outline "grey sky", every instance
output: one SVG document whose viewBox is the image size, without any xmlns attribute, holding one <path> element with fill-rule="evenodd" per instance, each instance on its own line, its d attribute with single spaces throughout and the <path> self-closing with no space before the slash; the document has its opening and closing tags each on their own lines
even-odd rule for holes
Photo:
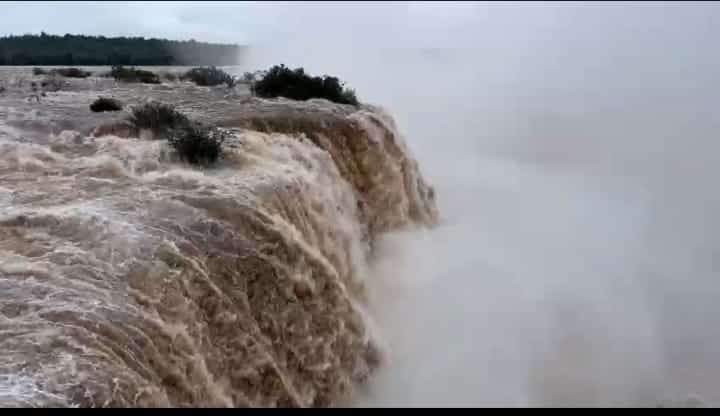
<svg viewBox="0 0 720 416">
<path fill-rule="evenodd" d="M 622 60 L 625 68 L 654 66 L 654 70 L 690 71 L 702 61 L 704 66 L 718 64 L 717 52 L 703 47 L 720 35 L 720 3 L 662 2 L 395 2 L 3 2 L 0 8 L 0 34 L 38 33 L 42 31 L 55 34 L 72 33 L 157 37 L 280 47 L 290 51 L 311 48 L 318 50 L 353 50 L 361 47 L 374 48 L 412 47 L 429 48 L 471 48 L 485 64 L 532 66 L 541 65 L 548 70 L 565 71 L 568 59 L 590 71 L 603 70 L 611 71 L 615 60 Z M 582 75 L 576 70 L 571 76 Z"/>
<path fill-rule="evenodd" d="M 8 34 L 48 32 L 61 34 L 74 33 L 113 35 L 134 35 L 230 42 L 246 44 L 282 44 L 305 43 L 377 46 L 454 47 L 515 43 L 519 45 L 543 39 L 563 40 L 569 35 L 592 38 L 632 34 L 631 39 L 651 35 L 653 31 L 670 32 L 677 29 L 698 31 L 697 22 L 688 27 L 666 24 L 671 20 L 682 20 L 693 15 L 709 26 L 715 23 L 718 7 L 714 4 L 691 7 L 674 3 L 580 3 L 520 2 L 127 2 L 3 2 L 0 17 L 0 32 Z"/>
<path fill-rule="evenodd" d="M 440 7 L 436 4 L 428 3 L 420 5 L 409 2 L 306 2 L 302 4 L 294 2 L 22 2 L 8 2 L 3 4 L 0 26 L 5 34 L 36 33 L 43 30 L 49 33 L 80 33 L 114 35 L 135 35 L 245 43 L 273 43 L 291 40 L 321 41 L 325 39 L 344 40 L 367 40 L 371 43 L 377 40 L 402 41 L 428 31 L 438 37 L 449 30 L 461 32 L 470 20 L 468 12 L 477 6 L 471 3 L 461 3 Z"/>
</svg>

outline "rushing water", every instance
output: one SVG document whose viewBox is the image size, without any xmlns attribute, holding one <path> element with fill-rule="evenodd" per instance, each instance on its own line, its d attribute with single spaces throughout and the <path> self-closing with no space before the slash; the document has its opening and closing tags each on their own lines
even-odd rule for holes
<svg viewBox="0 0 720 416">
<path fill-rule="evenodd" d="M 44 78 L 30 76 L 30 68 L 4 70 L 0 140 L 0 333 L 0 406 L 328 406 L 350 396 L 358 383 L 365 381 L 382 360 L 382 351 L 366 310 L 367 265 L 376 239 L 383 232 L 417 224 L 433 225 L 437 216 L 431 188 L 425 185 L 390 116 L 373 107 L 357 109 L 321 101 L 302 103 L 253 99 L 241 90 L 202 88 L 180 82 L 153 86 L 118 84 L 108 79 L 64 80 L 60 91 L 35 91 Z M 135 106 L 150 98 L 174 104 L 192 117 L 226 127 L 230 135 L 221 163 L 211 169 L 199 169 L 179 162 L 165 141 L 124 130 L 117 114 L 92 114 L 87 107 L 97 95 L 111 95 Z"/>
<path fill-rule="evenodd" d="M 372 406 L 569 406 L 653 406 L 671 398 L 689 406 L 720 402 L 720 335 L 712 323 L 718 311 L 716 214 L 720 201 L 714 186 L 718 163 L 718 56 L 709 40 L 717 36 L 713 10 L 607 8 L 590 8 L 574 17 L 576 22 L 521 39 L 508 39 L 496 48 L 488 42 L 475 49 L 417 51 L 301 48 L 252 51 L 234 71 L 253 70 L 280 62 L 342 77 L 367 100 L 387 106 L 436 192 L 441 221 L 436 228 L 377 235 L 371 260 L 356 267 L 367 286 L 367 326 L 387 358 L 351 403 Z M 75 135 L 56 136 L 48 143 L 42 109 L 5 101 L 3 135 L 15 145 L 7 178 L 17 178 L 19 172 L 49 172 L 20 194 L 13 182 L 0 183 L 0 206 L 8 210 L 18 203 L 41 204 L 46 197 L 76 199 L 70 189 L 83 196 L 84 185 L 114 199 L 136 202 L 165 227 L 188 221 L 198 207 L 186 199 L 171 207 L 163 191 L 213 199 L 245 194 L 230 172 L 222 179 L 157 166 L 163 150 L 154 142 L 126 145 L 120 138 L 99 140 L 90 150 L 76 144 L 69 148 L 84 165 L 68 164 L 65 143 L 74 143 Z M 153 244 L 162 236 L 187 239 L 185 230 L 141 228 L 148 221 L 123 204 L 110 207 L 102 199 L 91 204 L 70 205 L 64 215 L 80 220 L 92 212 L 81 235 L 37 236 L 42 246 L 28 245 L 23 255 L 48 256 L 55 237 L 66 242 L 53 258 L 64 261 L 75 250 L 89 250 L 100 263 L 125 268 L 124 259 L 141 255 L 138 243 Z M 236 110 L 236 96 L 186 86 L 151 89 L 153 97 L 175 100 L 187 112 L 219 121 Z M 287 156 L 277 144 L 246 149 L 277 174 L 287 162 L 309 187 L 318 180 L 328 186 L 339 173 L 312 174 L 320 164 Z M 37 400 L 38 372 L 0 373 L 0 400 L 27 403 Z M 228 384 L 208 384 L 202 368 L 184 365 L 203 389 L 186 401 L 177 393 L 173 403 L 228 403 Z M 66 119 L 102 122 L 104 118 L 69 104 L 73 94 L 87 98 L 91 93 L 70 92 L 53 102 Z M 276 386 L 272 384 L 253 397 L 233 397 L 234 404 L 287 404 L 269 399 Z M 352 215 L 339 216 L 349 242 L 363 248 L 362 231 L 352 230 Z M 57 370 L 71 368 L 72 355 L 53 356 Z M 341 257 L 346 249 L 327 242 L 324 257 Z M 118 171 L 124 179 L 129 165 L 146 183 L 132 177 L 109 186 Z M 40 231 L 58 212 L 32 219 Z M 113 92 L 127 101 L 138 93 L 118 86 Z M 321 193 L 314 202 L 345 200 L 343 194 L 331 196 Z M 301 405 L 309 391 L 288 395 Z M 637 24 L 617 25 L 620 14 Z M 63 168 L 82 182 L 63 179 Z M 256 132 L 249 142 L 271 140 Z M 195 233 L 210 234 L 209 227 L 196 227 Z M 229 242 L 220 238 L 214 247 L 221 249 Z M 98 160 L 97 145 L 109 158 Z M 138 250 L 118 253 L 115 246 Z M 248 391 L 248 384 L 238 384 L 238 391 Z M 45 392 L 48 401 L 62 399 Z M 237 379 L 256 381 L 252 374 Z"/>
<path fill-rule="evenodd" d="M 253 50 L 247 58 L 247 67 L 262 67 L 276 62 L 339 75 L 370 101 L 383 103 L 395 116 L 422 168 L 437 191 L 442 224 L 432 231 L 404 233 L 384 237 L 378 245 L 383 256 L 373 265 L 372 307 L 392 352 L 391 359 L 371 385 L 361 405 L 653 406 L 666 400 L 679 400 L 685 405 L 720 402 L 720 335 L 712 323 L 718 314 L 717 235 L 720 195 L 714 185 L 720 163 L 717 135 L 719 53 L 707 40 L 717 37 L 717 5 L 584 5 L 517 8 L 489 5 L 474 48 L 409 50 L 347 48 L 342 50 L 302 47 Z M 525 12 L 535 14 L 531 22 L 517 18 Z"/>
</svg>

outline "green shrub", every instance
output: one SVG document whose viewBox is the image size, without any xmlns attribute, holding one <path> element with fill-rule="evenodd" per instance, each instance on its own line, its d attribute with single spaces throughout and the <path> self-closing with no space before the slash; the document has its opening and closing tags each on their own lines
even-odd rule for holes
<svg viewBox="0 0 720 416">
<path fill-rule="evenodd" d="M 291 69 L 282 65 L 271 67 L 261 79 L 253 83 L 252 87 L 253 93 L 261 97 L 270 98 L 283 97 L 296 100 L 307 100 L 313 98 L 323 98 L 341 104 L 359 105 L 354 90 L 345 89 L 343 84 L 334 76 L 313 77 L 305 73 L 303 68 Z"/>
<path fill-rule="evenodd" d="M 149 102 L 143 105 L 132 108 L 129 121 L 140 129 L 149 129 L 153 131 L 155 138 L 167 139 L 169 144 L 175 149 L 181 160 L 191 164 L 207 166 L 217 161 L 222 152 L 222 146 L 228 135 L 224 131 L 206 126 L 200 123 L 192 121 L 183 114 L 179 112 L 172 106 L 157 102 Z"/>
<path fill-rule="evenodd" d="M 198 123 L 189 123 L 169 133 L 168 142 L 177 152 L 181 160 L 185 161 L 191 164 L 207 166 L 217 161 L 222 152 L 222 147 L 223 143 L 227 137 L 227 133 L 218 129 L 205 126 Z"/>
<path fill-rule="evenodd" d="M 92 73 L 76 68 L 57 68 L 59 69 L 54 69 L 49 72 L 52 74 L 56 74 L 60 75 L 64 77 L 73 78 L 85 78 L 89 77 Z"/>
<path fill-rule="evenodd" d="M 170 131 L 189 125 L 190 121 L 185 115 L 177 111 L 173 106 L 153 101 L 143 105 L 132 108 L 128 120 L 140 129 L 148 129 L 152 131 L 157 138 L 165 138 Z"/>
<path fill-rule="evenodd" d="M 90 106 L 91 111 L 96 112 L 118 111 L 122 110 L 122 103 L 118 100 L 110 98 L 102 97 L 98 97 Z"/>
<path fill-rule="evenodd" d="M 59 75 L 64 77 L 73 78 L 85 78 L 91 75 L 91 72 L 84 71 L 80 69 L 76 68 L 59 68 L 47 70 L 39 67 L 34 67 L 32 70 L 33 75 L 37 76 L 40 75 Z"/>
<path fill-rule="evenodd" d="M 142 70 L 131 67 L 130 69 L 122 66 L 113 66 L 109 75 L 119 81 L 126 82 L 137 82 L 151 84 L 160 84 L 161 82 L 157 74 L 150 71 Z"/>
<path fill-rule="evenodd" d="M 200 86 L 214 86 L 222 84 L 226 84 L 230 89 L 236 85 L 237 81 L 234 77 L 224 71 L 213 66 L 209 67 L 202 67 L 194 68 L 186 72 L 180 79 L 189 80 Z"/>
</svg>

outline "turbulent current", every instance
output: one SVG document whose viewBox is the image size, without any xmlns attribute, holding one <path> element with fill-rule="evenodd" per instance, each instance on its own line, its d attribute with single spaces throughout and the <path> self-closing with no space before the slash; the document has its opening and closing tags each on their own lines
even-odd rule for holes
<svg viewBox="0 0 720 416">
<path fill-rule="evenodd" d="M 0 406 L 327 406 L 342 402 L 384 361 L 383 345 L 366 310 L 368 268 L 378 236 L 391 231 L 436 225 L 438 218 L 434 192 L 422 177 L 392 118 L 380 108 L 339 106 L 322 100 L 304 102 L 252 99 L 246 93 L 174 83 L 153 86 L 116 83 L 110 79 L 57 80 L 45 85 L 26 68 L 2 71 L 0 85 L 0 367 Z M 99 95 L 114 96 L 132 107 L 150 98 L 176 105 L 180 111 L 231 131 L 222 160 L 217 167 L 202 170 L 179 162 L 165 142 L 150 139 L 122 121 L 123 113 L 91 113 L 87 106 Z"/>
</svg>

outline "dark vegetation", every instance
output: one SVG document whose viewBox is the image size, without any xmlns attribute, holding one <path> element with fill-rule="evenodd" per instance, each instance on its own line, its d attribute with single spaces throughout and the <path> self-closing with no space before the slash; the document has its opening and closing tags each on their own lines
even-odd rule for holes
<svg viewBox="0 0 720 416">
<path fill-rule="evenodd" d="M 214 86 L 222 84 L 226 84 L 230 89 L 236 85 L 237 81 L 234 77 L 220 69 L 213 66 L 208 67 L 202 67 L 194 68 L 186 72 L 180 79 L 189 80 L 200 86 Z"/>
<path fill-rule="evenodd" d="M 118 100 L 110 98 L 102 97 L 98 97 L 90 106 L 91 111 L 96 112 L 118 111 L 122 110 L 122 103 Z"/>
<path fill-rule="evenodd" d="M 323 98 L 341 104 L 348 104 L 357 106 L 359 103 L 353 90 L 344 88 L 344 83 L 340 82 L 338 78 L 326 75 L 322 77 L 314 76 L 305 73 L 303 68 L 291 69 L 283 65 L 271 67 L 259 80 L 252 83 L 252 92 L 259 97 L 270 98 L 283 97 L 296 100 L 307 100 L 313 98 Z"/>
<path fill-rule="evenodd" d="M 84 71 L 77 68 L 59 68 L 50 72 L 66 77 L 73 78 L 88 78 L 91 74 L 90 72 Z"/>
<path fill-rule="evenodd" d="M 46 70 L 42 68 L 35 67 L 33 70 L 33 75 L 59 75 L 64 77 L 73 78 L 86 78 L 90 76 L 91 72 L 84 71 L 78 68 L 61 68 Z"/>
<path fill-rule="evenodd" d="M 151 101 L 143 105 L 134 107 L 131 110 L 129 121 L 133 123 L 137 128 L 151 130 L 156 138 L 165 138 L 173 130 L 189 124 L 190 120 L 183 114 L 176 110 L 173 106 L 155 101 Z"/>
<path fill-rule="evenodd" d="M 113 66 L 113 67 L 109 75 L 119 81 L 126 82 L 138 82 L 150 84 L 160 84 L 161 82 L 158 75 L 150 71 L 133 68 L 129 68 L 121 66 Z"/>
<path fill-rule="evenodd" d="M 209 165 L 215 162 L 219 157 L 222 151 L 222 145 L 227 137 L 227 133 L 218 129 L 209 127 L 196 122 L 192 122 L 188 124 L 172 131 L 168 138 L 168 142 L 177 152 L 180 158 L 188 163 L 202 165 Z"/>
<path fill-rule="evenodd" d="M 234 65 L 240 50 L 239 45 L 205 43 L 193 41 L 178 41 L 162 39 L 147 39 L 140 37 L 113 37 L 73 35 L 67 34 L 62 36 L 43 34 L 37 35 L 9 36 L 0 38 L 0 65 L 92 66 L 134 65 L 139 66 L 168 65 Z"/>
<path fill-rule="evenodd" d="M 216 162 L 222 153 L 222 146 L 227 136 L 225 132 L 191 120 L 172 106 L 157 102 L 149 102 L 143 105 L 133 108 L 129 119 L 137 128 L 152 130 L 157 139 L 166 139 L 175 150 L 181 160 L 191 164 L 208 166 Z"/>
</svg>

